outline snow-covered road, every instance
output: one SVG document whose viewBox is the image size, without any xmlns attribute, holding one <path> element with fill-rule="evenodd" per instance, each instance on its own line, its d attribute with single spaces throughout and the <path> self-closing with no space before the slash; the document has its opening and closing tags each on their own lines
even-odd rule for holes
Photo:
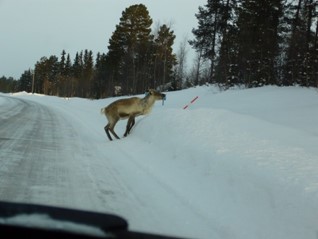
<svg viewBox="0 0 318 239">
<path fill-rule="evenodd" d="M 9 97 L 1 97 L 1 103 L 0 113 L 1 117 L 0 132 L 0 155 L 1 159 L 0 164 L 0 194 L 1 200 L 40 203 L 66 206 L 81 207 L 84 205 L 94 205 L 99 201 L 93 196 L 94 190 L 91 185 L 91 181 L 87 180 L 88 175 L 83 155 L 87 154 L 87 144 L 76 139 L 76 131 L 72 126 L 70 122 L 64 119 L 62 115 L 56 113 L 54 110 L 35 102 Z"/>
</svg>

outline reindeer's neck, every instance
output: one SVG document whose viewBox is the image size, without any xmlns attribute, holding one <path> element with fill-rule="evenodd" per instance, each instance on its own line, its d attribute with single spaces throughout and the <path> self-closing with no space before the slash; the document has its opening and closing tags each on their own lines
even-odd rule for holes
<svg viewBox="0 0 318 239">
<path fill-rule="evenodd" d="M 143 110 L 143 114 L 146 114 L 150 112 L 153 105 L 154 105 L 155 101 L 154 97 L 150 97 L 152 96 L 149 94 L 148 94 L 143 98 L 141 100 L 141 105 Z"/>
</svg>

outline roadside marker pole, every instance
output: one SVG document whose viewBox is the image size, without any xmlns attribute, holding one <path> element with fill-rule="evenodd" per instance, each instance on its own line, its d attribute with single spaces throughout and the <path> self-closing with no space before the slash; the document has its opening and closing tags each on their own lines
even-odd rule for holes
<svg viewBox="0 0 318 239">
<path fill-rule="evenodd" d="M 191 100 L 191 102 L 183 107 L 183 109 L 184 109 L 188 108 L 190 104 L 194 103 L 198 98 L 198 96 L 195 97 L 195 98 Z"/>
</svg>

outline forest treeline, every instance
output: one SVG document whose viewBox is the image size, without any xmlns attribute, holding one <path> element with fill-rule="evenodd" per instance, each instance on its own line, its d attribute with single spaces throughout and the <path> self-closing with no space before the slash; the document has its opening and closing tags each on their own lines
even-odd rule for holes
<svg viewBox="0 0 318 239">
<path fill-rule="evenodd" d="M 318 0 L 264 0 L 260 1 L 250 0 L 209 0 L 205 7 L 199 7 L 199 11 L 196 15 L 198 22 L 198 27 L 193 32 L 195 39 L 189 42 L 196 50 L 198 54 L 198 62 L 203 61 L 208 62 L 210 75 L 208 76 L 209 82 L 214 83 L 227 87 L 241 83 L 247 87 L 256 87 L 270 84 L 287 86 L 295 84 L 310 87 L 318 87 Z"/>
<path fill-rule="evenodd" d="M 175 37 L 174 32 L 167 24 L 158 25 L 156 29 L 151 29 L 153 22 L 145 5 L 141 4 L 137 4 L 126 8 L 123 12 L 119 22 L 109 40 L 108 53 L 97 53 L 95 57 L 92 51 L 87 49 L 77 52 L 74 59 L 64 49 L 59 57 L 54 55 L 42 58 L 35 64 L 34 69 L 28 69 L 23 73 L 15 86 L 14 90 L 21 91 L 33 92 L 64 97 L 72 97 L 99 98 L 122 94 L 134 94 L 143 92 L 149 88 L 156 88 L 160 85 L 164 85 L 173 81 L 175 85 L 177 77 L 173 76 L 177 62 L 176 57 L 172 49 Z"/>
<path fill-rule="evenodd" d="M 166 90 L 174 90 L 183 88 L 190 85 L 197 85 L 207 83 L 215 83 L 225 89 L 238 84 L 248 87 L 257 87 L 270 84 L 282 86 L 297 85 L 309 87 L 318 87 L 318 2 L 314 0 L 264 0 L 260 1 L 246 0 L 208 0 L 204 6 L 200 6 L 196 15 L 198 26 L 192 30 L 194 39 L 181 43 L 177 53 L 172 52 L 175 38 L 174 31 L 166 24 L 156 26 L 151 29 L 153 22 L 145 5 L 141 4 L 131 6 L 125 9 L 109 41 L 107 53 L 97 53 L 94 60 L 93 51 L 85 50 L 76 53 L 74 60 L 63 50 L 60 57 L 55 56 L 43 57 L 37 62 L 32 70 L 28 69 L 23 73 L 18 81 L 11 78 L 0 77 L 0 90 L 6 92 L 21 90 L 59 96 L 73 97 L 102 98 L 115 95 L 143 93 L 147 88 L 160 88 Z M 189 69 L 185 65 L 187 48 L 187 42 L 196 52 L 196 56 Z"/>
</svg>

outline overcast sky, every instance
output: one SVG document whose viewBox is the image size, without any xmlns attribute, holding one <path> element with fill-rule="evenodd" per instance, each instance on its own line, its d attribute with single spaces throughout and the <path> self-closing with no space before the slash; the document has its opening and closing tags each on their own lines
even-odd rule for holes
<svg viewBox="0 0 318 239">
<path fill-rule="evenodd" d="M 34 68 L 35 63 L 43 56 L 49 57 L 51 55 L 60 56 L 63 49 L 71 55 L 73 61 L 76 52 L 87 49 L 93 51 L 94 55 L 98 52 L 106 53 L 109 40 L 124 10 L 131 5 L 142 3 L 146 6 L 154 23 L 159 22 L 162 24 L 167 23 L 172 23 L 172 30 L 175 31 L 176 37 L 174 49 L 178 49 L 180 43 L 186 36 L 190 39 L 193 39 L 192 28 L 197 27 L 198 23 L 195 15 L 198 11 L 198 7 L 206 4 L 208 0 L 141 0 L 137 1 L 131 0 L 0 0 L 0 76 L 12 77 L 19 79 L 22 73 L 29 68 Z M 190 50 L 189 57 L 193 54 Z"/>
</svg>

